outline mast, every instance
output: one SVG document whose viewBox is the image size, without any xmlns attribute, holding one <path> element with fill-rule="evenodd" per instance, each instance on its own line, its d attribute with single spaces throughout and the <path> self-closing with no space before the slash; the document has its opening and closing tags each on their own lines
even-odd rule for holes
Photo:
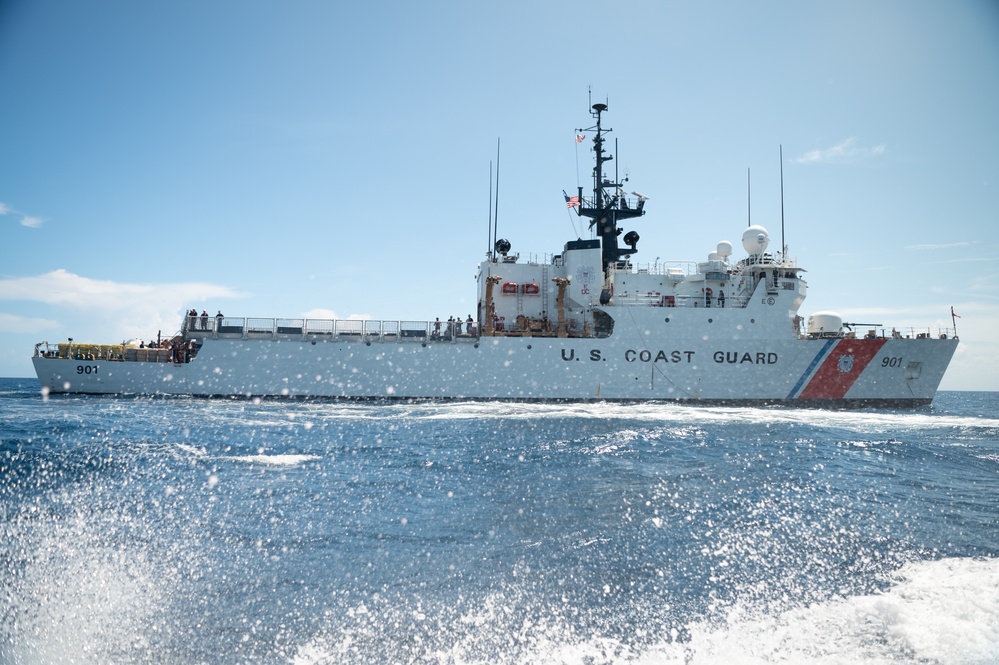
<svg viewBox="0 0 999 665">
<path fill-rule="evenodd" d="M 782 143 L 779 147 L 780 169 L 780 184 L 781 206 L 781 261 L 785 262 L 787 250 L 784 231 L 784 199 L 783 174 Z"/>
<path fill-rule="evenodd" d="M 495 206 L 493 218 L 493 237 L 494 243 L 498 238 L 498 217 L 499 195 L 499 184 L 500 162 L 500 139 L 498 136 L 497 141 L 496 176 L 496 196 L 494 204 Z"/>
<path fill-rule="evenodd" d="M 493 240 L 492 217 L 493 195 L 493 166 L 492 161 L 490 161 L 489 168 L 489 200 L 487 226 L 487 231 L 488 235 L 487 240 L 487 255 L 490 259 L 493 255 Z"/>
<path fill-rule="evenodd" d="M 632 192 L 638 201 L 629 201 L 623 188 L 623 182 L 611 182 L 604 173 L 604 164 L 614 158 L 604 150 L 605 135 L 611 131 L 602 127 L 602 113 L 607 110 L 607 104 L 597 103 L 592 105 L 591 115 L 595 118 L 596 124 L 589 128 L 576 130 L 580 132 L 596 132 L 593 139 L 595 158 L 595 166 L 593 170 L 593 198 L 584 198 L 582 186 L 578 187 L 580 205 L 576 208 L 577 215 L 589 218 L 591 229 L 596 225 L 596 231 L 601 240 L 603 270 L 605 279 L 609 278 L 615 265 L 621 259 L 637 252 L 638 233 L 631 231 L 622 238 L 629 248 L 619 249 L 618 236 L 624 231 L 618 225 L 619 221 L 644 215 L 645 196 Z"/>
</svg>

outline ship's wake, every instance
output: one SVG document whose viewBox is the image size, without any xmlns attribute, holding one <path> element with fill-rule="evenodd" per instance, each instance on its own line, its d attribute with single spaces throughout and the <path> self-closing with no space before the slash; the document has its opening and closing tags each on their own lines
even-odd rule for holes
<svg viewBox="0 0 999 665">
<path fill-rule="evenodd" d="M 617 625 L 592 626 L 580 631 L 579 611 L 555 598 L 529 599 L 513 591 L 465 601 L 464 608 L 433 614 L 418 604 L 395 604 L 385 599 L 345 605 L 339 618 L 330 617 L 327 629 L 296 649 L 289 660 L 296 665 L 321 665 L 344 662 L 509 663 L 672 663 L 681 664 L 804 663 L 810 664 L 928 662 L 946 665 L 986 664 L 999 660 L 999 560 L 948 559 L 909 563 L 893 574 L 893 585 L 883 593 L 836 598 L 770 615 L 742 603 L 727 609 L 723 616 L 677 622 L 667 603 L 655 611 L 636 611 L 642 617 L 621 616 Z"/>
</svg>

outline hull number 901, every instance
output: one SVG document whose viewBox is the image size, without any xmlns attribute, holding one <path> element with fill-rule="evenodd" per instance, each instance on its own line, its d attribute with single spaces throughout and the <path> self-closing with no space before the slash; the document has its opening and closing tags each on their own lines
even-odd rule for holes
<svg viewBox="0 0 999 665">
<path fill-rule="evenodd" d="M 902 357 L 885 357 L 882 361 L 882 368 L 889 368 L 900 367 L 902 364 Z"/>
<path fill-rule="evenodd" d="M 76 369 L 77 374 L 97 374 L 98 370 L 98 365 L 78 365 Z"/>
</svg>

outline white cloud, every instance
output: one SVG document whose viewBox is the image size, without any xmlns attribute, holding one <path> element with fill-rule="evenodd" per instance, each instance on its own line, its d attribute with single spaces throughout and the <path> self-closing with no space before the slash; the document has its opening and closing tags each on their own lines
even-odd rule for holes
<svg viewBox="0 0 999 665">
<path fill-rule="evenodd" d="M 92 310 L 96 309 L 112 311 L 126 310 L 145 302 L 176 302 L 178 307 L 185 302 L 215 298 L 241 297 L 241 295 L 228 287 L 204 283 L 142 284 L 120 283 L 107 280 L 96 280 L 80 276 L 63 269 L 59 269 L 36 277 L 25 277 L 0 280 L 0 300 L 19 300 L 40 302 L 56 305 L 68 305 Z"/>
<path fill-rule="evenodd" d="M 0 202 L 0 215 L 5 215 L 11 212 L 12 210 L 9 205 L 6 204 L 2 202 Z"/>
<path fill-rule="evenodd" d="M 48 319 L 24 317 L 16 315 L 0 312 L 0 332 L 25 333 L 34 333 L 49 329 L 58 328 L 60 323 Z"/>
<path fill-rule="evenodd" d="M 150 330 L 174 331 L 179 328 L 182 313 L 194 304 L 217 298 L 238 298 L 244 295 L 227 287 L 208 283 L 135 284 L 91 279 L 60 269 L 36 276 L 0 280 L 0 300 L 37 302 L 72 310 L 75 318 L 83 311 L 92 324 L 99 324 L 113 338 L 147 335 Z"/>
<path fill-rule="evenodd" d="M 795 162 L 802 164 L 813 164 L 830 163 L 835 164 L 850 163 L 880 156 L 885 152 L 886 146 L 882 144 L 871 147 L 858 146 L 856 137 L 850 137 L 839 144 L 829 148 L 811 150 L 796 158 Z"/>
<path fill-rule="evenodd" d="M 303 317 L 307 319 L 326 320 L 334 320 L 339 318 L 337 314 L 333 310 L 321 308 L 314 308 L 303 313 Z"/>
</svg>

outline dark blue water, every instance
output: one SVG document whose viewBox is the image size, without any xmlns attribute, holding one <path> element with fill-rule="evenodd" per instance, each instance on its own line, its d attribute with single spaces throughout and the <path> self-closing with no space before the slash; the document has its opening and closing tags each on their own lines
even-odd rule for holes
<svg viewBox="0 0 999 665">
<path fill-rule="evenodd" d="M 912 411 L 829 411 L 780 408 L 706 408 L 666 405 L 316 402 L 39 396 L 34 380 L 0 380 L 0 663 L 34 663 L 999 663 L 999 393 L 940 393 L 932 406 Z"/>
</svg>

